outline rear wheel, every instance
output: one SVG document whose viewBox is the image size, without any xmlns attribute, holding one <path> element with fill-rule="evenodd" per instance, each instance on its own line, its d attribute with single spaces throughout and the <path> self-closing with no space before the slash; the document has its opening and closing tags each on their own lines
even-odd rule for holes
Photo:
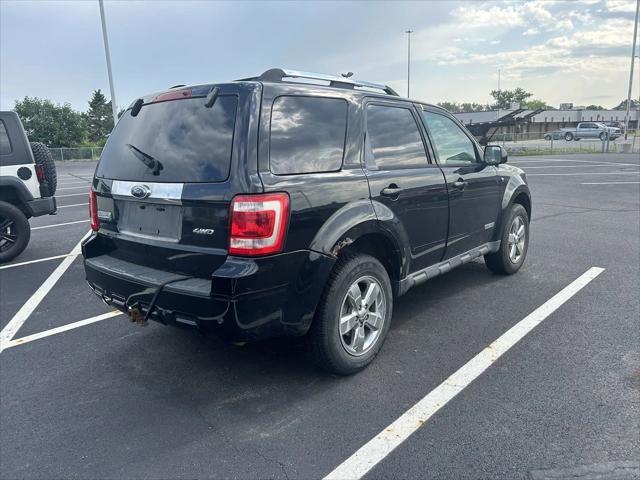
<svg viewBox="0 0 640 480">
<path fill-rule="evenodd" d="M 38 142 L 32 142 L 30 143 L 36 165 L 41 166 L 44 171 L 44 175 L 49 187 L 49 195 L 54 196 L 57 186 L 57 176 L 55 164 L 48 147 L 42 143 Z"/>
<path fill-rule="evenodd" d="M 604 142 L 606 140 L 607 136 L 605 132 L 601 132 L 599 136 L 600 140 Z"/>
<path fill-rule="evenodd" d="M 570 132 L 566 132 L 568 133 L 565 133 L 564 137 L 566 141 L 572 141 L 574 137 L 572 133 Z"/>
<path fill-rule="evenodd" d="M 380 350 L 390 326 L 393 304 L 391 283 L 386 270 L 378 260 L 368 255 L 360 254 L 347 254 L 338 260 L 325 289 L 313 322 L 309 336 L 311 351 L 317 364 L 324 370 L 343 375 L 353 374 L 365 368 L 374 358 Z"/>
<path fill-rule="evenodd" d="M 30 237 L 30 225 L 24 213 L 13 205 L 4 202 L 0 202 L 0 263 L 8 262 L 18 256 L 27 247 Z"/>
<path fill-rule="evenodd" d="M 529 236 L 529 218 L 526 210 L 521 204 L 513 204 L 505 223 L 504 221 L 500 249 L 496 252 L 491 254 L 485 255 L 485 262 L 488 268 L 495 273 L 502 274 L 512 274 L 518 271 L 524 262 L 528 250 Z"/>
</svg>

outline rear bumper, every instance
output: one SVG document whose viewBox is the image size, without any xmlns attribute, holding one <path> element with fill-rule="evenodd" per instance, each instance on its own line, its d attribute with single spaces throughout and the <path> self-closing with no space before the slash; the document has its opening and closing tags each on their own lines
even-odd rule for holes
<svg viewBox="0 0 640 480">
<path fill-rule="evenodd" d="M 31 216 L 35 217 L 44 215 L 49 214 L 53 214 L 57 212 L 57 207 L 55 197 L 45 197 L 36 199 L 26 202 L 27 207 Z"/>
<path fill-rule="evenodd" d="M 197 278 L 163 271 L 135 264 L 106 255 L 87 256 L 87 245 L 91 243 L 93 236 L 83 244 L 84 263 L 87 282 L 98 296 L 121 311 L 126 311 L 128 305 L 137 304 L 145 313 L 160 286 L 169 281 L 158 295 L 151 318 L 164 324 L 189 325 L 208 331 L 216 331 L 233 340 L 249 341 L 284 335 L 303 335 L 309 328 L 317 305 L 334 262 L 331 257 L 308 251 L 298 251 L 261 258 L 228 257 L 209 279 Z"/>
</svg>

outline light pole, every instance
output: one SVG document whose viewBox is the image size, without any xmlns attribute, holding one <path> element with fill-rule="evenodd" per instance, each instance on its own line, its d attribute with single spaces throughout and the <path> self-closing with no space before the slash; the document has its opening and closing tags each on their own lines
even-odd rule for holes
<svg viewBox="0 0 640 480">
<path fill-rule="evenodd" d="M 115 91 L 113 81 L 111 64 L 109 47 L 106 27 L 106 23 L 104 11 L 103 0 L 99 0 L 99 6 L 101 18 L 102 30 L 105 52 L 108 74 L 111 97 L 113 119 L 114 121 L 114 128 L 118 118 L 117 113 L 117 107 L 115 95 Z"/>
<path fill-rule="evenodd" d="M 626 141 L 628 137 L 628 130 L 630 110 L 632 87 L 633 74 L 635 57 L 635 51 L 637 40 L 638 20 L 640 8 L 640 0 L 637 0 L 635 18 L 633 40 L 631 60 L 629 83 L 628 90 L 627 105 L 625 119 L 625 133 L 624 137 Z"/>
<path fill-rule="evenodd" d="M 410 57 L 411 45 L 410 38 L 411 34 L 415 31 L 409 29 L 404 32 L 407 34 L 408 43 L 407 58 L 407 97 L 411 96 L 410 95 Z"/>
</svg>

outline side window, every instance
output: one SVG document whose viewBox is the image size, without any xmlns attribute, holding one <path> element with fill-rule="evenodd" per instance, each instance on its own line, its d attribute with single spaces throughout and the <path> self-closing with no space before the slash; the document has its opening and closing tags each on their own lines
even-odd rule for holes
<svg viewBox="0 0 640 480">
<path fill-rule="evenodd" d="M 449 164 L 472 163 L 477 162 L 476 151 L 474 144 L 455 122 L 449 118 L 445 116 L 427 111 L 423 111 L 422 114 L 429 131 L 439 158 L 439 163 L 443 165 Z"/>
<path fill-rule="evenodd" d="M 272 107 L 270 141 L 270 170 L 277 175 L 336 171 L 340 169 L 342 164 L 345 144 L 348 104 L 345 100 L 328 98 L 295 96 L 282 96 L 275 99 Z"/>
<path fill-rule="evenodd" d="M 410 110 L 406 108 L 377 105 L 368 105 L 366 116 L 367 131 L 365 148 L 367 157 L 371 156 L 379 169 L 387 170 L 391 169 L 414 168 L 425 167 L 428 163 L 422 138 L 415 120 Z"/>
<path fill-rule="evenodd" d="M 11 153 L 12 149 L 11 145 L 6 129 L 4 122 L 0 120 L 0 155 L 5 155 Z"/>
</svg>

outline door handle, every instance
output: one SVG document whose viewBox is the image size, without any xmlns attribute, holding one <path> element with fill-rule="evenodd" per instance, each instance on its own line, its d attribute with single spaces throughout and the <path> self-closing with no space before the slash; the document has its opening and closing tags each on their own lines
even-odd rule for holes
<svg viewBox="0 0 640 480">
<path fill-rule="evenodd" d="M 468 184 L 468 182 L 460 178 L 456 181 L 453 184 L 454 187 L 460 190 L 464 190 L 465 188 Z"/>
<path fill-rule="evenodd" d="M 399 187 L 395 184 L 390 184 L 389 186 L 385 188 L 381 191 L 381 195 L 393 198 L 393 199 L 397 198 L 400 194 L 402 190 L 403 189 Z"/>
</svg>

